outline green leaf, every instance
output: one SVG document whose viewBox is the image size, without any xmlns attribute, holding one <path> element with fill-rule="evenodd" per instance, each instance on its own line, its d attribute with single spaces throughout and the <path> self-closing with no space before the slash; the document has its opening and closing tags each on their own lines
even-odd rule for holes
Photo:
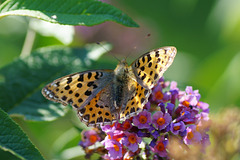
<svg viewBox="0 0 240 160">
<path fill-rule="evenodd" d="M 24 58 L 19 58 L 9 65 L 5 67 L 0 69 L 0 105 L 4 110 L 10 114 L 17 115 L 21 115 L 30 120 L 44 121 L 53 120 L 60 116 L 62 116 L 67 112 L 67 107 L 65 107 L 60 104 L 53 103 L 42 96 L 40 91 L 46 84 L 51 82 L 55 79 L 60 77 L 71 73 L 78 72 L 90 69 L 93 69 L 92 62 L 107 51 L 103 48 L 109 48 L 109 45 L 100 46 L 96 44 L 77 49 L 58 47 L 53 47 L 43 48 L 38 50 L 33 53 L 28 57 Z"/>
<path fill-rule="evenodd" d="M 56 23 L 72 25 L 78 25 L 91 26 L 102 23 L 106 21 L 113 21 L 129 27 L 138 27 L 138 25 L 129 17 L 120 10 L 108 4 L 99 1 L 93 0 L 35 0 L 8 0 L 0 6 L 0 18 L 5 16 L 14 15 L 27 16 L 36 18 L 44 20 L 49 22 Z"/>
<path fill-rule="evenodd" d="M 14 155 L 21 159 L 27 159 L 42 160 L 44 159 L 40 153 L 31 142 L 26 135 L 16 123 L 9 117 L 7 113 L 5 113 L 0 107 L 0 131 L 1 129 L 0 136 L 0 148 L 6 151 L 8 151 L 12 153 Z"/>
</svg>

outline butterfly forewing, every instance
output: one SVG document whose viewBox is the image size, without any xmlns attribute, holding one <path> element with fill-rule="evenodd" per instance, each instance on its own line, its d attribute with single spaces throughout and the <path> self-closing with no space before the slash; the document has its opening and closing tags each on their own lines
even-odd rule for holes
<svg viewBox="0 0 240 160">
<path fill-rule="evenodd" d="M 173 60 L 176 54 L 176 48 L 174 47 L 164 47 L 149 52 L 145 54 L 132 63 L 129 67 L 129 71 L 135 76 L 131 76 L 133 80 L 128 85 L 132 86 L 131 87 L 128 92 L 131 93 L 128 97 L 124 97 L 127 101 L 125 108 L 121 113 L 120 116 L 120 120 L 124 120 L 131 117 L 136 115 L 143 110 L 144 105 L 148 102 L 148 99 L 151 93 L 151 90 L 153 87 L 158 81 L 162 76 L 163 74 L 172 63 Z"/>
<path fill-rule="evenodd" d="M 89 71 L 81 72 L 73 74 L 60 78 L 49 84 L 42 89 L 42 94 L 48 99 L 57 102 L 61 103 L 64 105 L 70 104 L 71 105 L 75 108 L 79 109 L 83 107 L 87 104 L 109 83 L 111 83 L 113 75 L 113 71 L 111 70 L 96 70 L 94 71 Z"/>
<path fill-rule="evenodd" d="M 172 63 L 177 51 L 175 47 L 163 47 L 149 52 L 145 54 L 132 63 L 131 67 L 137 79 L 137 82 L 146 88 L 147 88 L 151 89 L 162 76 L 163 74 Z"/>
</svg>

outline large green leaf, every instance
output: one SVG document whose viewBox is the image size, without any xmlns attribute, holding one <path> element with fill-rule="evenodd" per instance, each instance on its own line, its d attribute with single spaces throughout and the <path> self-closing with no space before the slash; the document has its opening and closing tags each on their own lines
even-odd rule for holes
<svg viewBox="0 0 240 160">
<path fill-rule="evenodd" d="M 90 45 L 83 48 L 73 49 L 70 48 L 54 47 L 43 48 L 36 51 L 28 57 L 24 58 L 19 58 L 9 65 L 5 67 L 0 69 L 0 105 L 4 110 L 10 114 L 21 115 L 30 120 L 52 120 L 56 118 L 65 114 L 67 110 L 67 108 L 59 104 L 54 104 L 42 96 L 40 90 L 48 83 L 59 77 L 75 72 L 84 71 L 82 70 L 92 69 L 92 61 L 96 59 L 106 51 L 104 48 L 110 48 L 106 45 L 102 47 L 96 44 L 94 45 Z"/>
<path fill-rule="evenodd" d="M 44 159 L 41 155 L 40 153 L 31 142 L 26 135 L 16 123 L 10 118 L 6 112 L 4 112 L 0 107 L 0 131 L 1 129 L 0 136 L 0 148 L 6 151 L 8 151 L 12 153 L 14 155 L 21 159 L 29 159 L 40 160 Z"/>
<path fill-rule="evenodd" d="M 108 4 L 99 1 L 93 0 L 35 0 L 8 0 L 0 6 L 0 18 L 5 16 L 12 15 L 28 16 L 44 20 L 49 22 L 56 23 L 74 25 L 80 25 L 91 26 L 102 23 L 106 21 L 114 21 L 123 25 L 131 27 L 138 27 L 138 25 L 129 17 L 120 10 Z"/>
</svg>

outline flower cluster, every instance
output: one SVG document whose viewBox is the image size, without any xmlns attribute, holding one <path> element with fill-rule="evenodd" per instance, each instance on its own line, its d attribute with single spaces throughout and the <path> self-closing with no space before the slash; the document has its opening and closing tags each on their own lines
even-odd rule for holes
<svg viewBox="0 0 240 160">
<path fill-rule="evenodd" d="M 153 89 L 148 102 L 144 107 L 143 111 L 137 115 L 123 122 L 117 122 L 112 125 L 101 126 L 101 129 L 106 136 L 102 138 L 101 142 L 107 151 L 102 157 L 104 159 L 122 159 L 126 160 L 134 157 L 142 159 L 150 158 L 151 159 L 158 159 L 161 157 L 169 157 L 169 151 L 167 147 L 170 139 L 176 138 L 183 144 L 187 146 L 196 144 L 201 145 L 203 149 L 210 143 L 208 133 L 207 135 L 208 128 L 204 123 L 208 121 L 209 108 L 208 104 L 200 101 L 200 95 L 198 90 L 194 90 L 189 86 L 186 87 L 185 91 L 181 91 L 177 86 L 177 82 L 167 82 L 162 77 Z M 87 147 L 91 145 L 91 137 L 89 140 L 80 142 L 80 146 Z M 100 141 L 99 137 L 93 133 L 88 133 L 87 137 L 96 136 L 93 141 Z"/>
</svg>

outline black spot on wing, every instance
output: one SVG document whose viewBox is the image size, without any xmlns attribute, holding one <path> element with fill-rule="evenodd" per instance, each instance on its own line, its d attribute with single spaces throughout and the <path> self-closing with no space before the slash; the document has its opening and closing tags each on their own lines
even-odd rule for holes
<svg viewBox="0 0 240 160">
<path fill-rule="evenodd" d="M 82 86 L 82 83 L 78 83 L 77 86 L 79 88 L 83 87 Z"/>
<path fill-rule="evenodd" d="M 88 74 L 88 78 L 89 80 L 92 76 L 92 73 L 90 71 Z"/>
<path fill-rule="evenodd" d="M 78 81 L 84 82 L 83 81 L 83 74 L 81 74 L 78 79 Z"/>
<path fill-rule="evenodd" d="M 86 96 L 90 96 L 92 93 L 92 92 L 88 90 L 84 93 Z"/>
<path fill-rule="evenodd" d="M 79 112 L 83 115 L 85 113 L 86 109 L 87 108 L 82 108 L 82 110 L 81 108 Z"/>
<path fill-rule="evenodd" d="M 135 108 L 133 106 L 130 111 L 130 113 L 134 113 L 135 112 Z"/>
<path fill-rule="evenodd" d="M 102 117 L 98 117 L 100 118 L 97 118 L 97 122 L 100 122 L 98 123 L 103 122 L 103 118 Z"/>
<path fill-rule="evenodd" d="M 83 118 L 86 120 L 89 120 L 90 116 L 89 114 L 86 114 L 86 116 L 85 114 Z"/>
<path fill-rule="evenodd" d="M 142 60 L 143 64 L 145 61 L 145 57 L 143 55 Z"/>
<path fill-rule="evenodd" d="M 72 104 L 73 102 L 72 98 L 71 100 L 70 98 L 68 101 L 69 104 Z"/>
<path fill-rule="evenodd" d="M 145 69 L 145 67 L 143 66 L 140 68 L 143 72 Z"/>
<path fill-rule="evenodd" d="M 152 64 L 152 62 L 149 62 L 148 67 L 151 68 Z"/>
<path fill-rule="evenodd" d="M 88 82 L 87 86 L 89 87 L 93 85 L 95 83 L 92 81 L 90 82 Z"/>
<path fill-rule="evenodd" d="M 82 97 L 81 99 L 80 97 L 78 100 L 79 103 L 82 103 L 83 101 Z"/>
<path fill-rule="evenodd" d="M 146 77 L 146 74 L 144 72 L 144 74 L 141 78 L 143 81 Z"/>
<path fill-rule="evenodd" d="M 64 101 L 67 99 L 66 95 L 65 97 L 64 95 L 61 99 Z"/>
<path fill-rule="evenodd" d="M 75 97 L 79 97 L 79 93 L 77 93 L 76 92 Z"/>
<path fill-rule="evenodd" d="M 68 85 L 63 89 L 68 90 L 70 89 L 70 86 Z"/>
<path fill-rule="evenodd" d="M 67 79 L 67 84 L 71 83 L 72 82 L 72 78 L 70 77 L 68 78 Z"/>
<path fill-rule="evenodd" d="M 146 100 L 144 98 L 141 98 L 141 103 L 142 103 Z"/>
</svg>

